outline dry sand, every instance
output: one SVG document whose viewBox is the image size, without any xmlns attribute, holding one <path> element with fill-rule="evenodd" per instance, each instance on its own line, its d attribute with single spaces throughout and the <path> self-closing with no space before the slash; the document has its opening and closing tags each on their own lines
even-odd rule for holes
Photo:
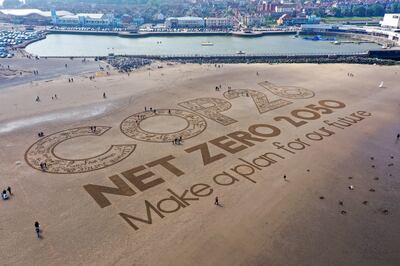
<svg viewBox="0 0 400 266">
<path fill-rule="evenodd" d="M 400 259 L 400 159 L 400 143 L 396 142 L 396 136 L 400 131 L 400 106 L 400 67 L 348 65 L 225 65 L 221 68 L 207 65 L 178 65 L 150 71 L 141 70 L 128 76 L 119 74 L 90 80 L 83 75 L 75 77 L 72 84 L 64 77 L 49 82 L 43 81 L 0 90 L 0 187 L 11 186 L 14 194 L 9 201 L 0 201 L 0 256 L 2 265 L 289 265 L 400 265 Z M 147 108 L 183 109 L 178 103 L 201 97 L 222 98 L 229 85 L 233 89 L 250 89 L 265 93 L 270 101 L 280 99 L 290 100 L 292 104 L 260 114 L 249 96 L 230 100 L 232 109 L 221 113 L 238 121 L 225 127 L 205 117 L 206 129 L 200 134 L 184 141 L 182 145 L 141 141 L 129 138 L 120 131 L 120 124 L 126 118 Z M 90 172 L 74 174 L 45 173 L 32 168 L 24 159 L 25 151 L 38 140 L 37 133 L 43 131 L 45 136 L 68 129 L 94 125 L 112 127 L 101 137 L 82 136 L 60 143 L 53 150 L 58 157 L 78 160 L 102 154 L 113 144 L 137 145 L 135 150 L 125 159 L 111 166 Z M 281 134 L 232 154 L 208 143 L 212 156 L 222 152 L 226 157 L 204 166 L 199 152 L 188 153 L 184 150 L 238 130 L 246 131 L 253 124 L 269 124 L 280 128 Z M 171 196 L 167 188 L 181 194 L 198 182 L 212 186 L 212 193 L 172 213 L 162 213 L 163 220 L 152 209 L 152 224 L 134 221 L 139 230 L 135 230 L 120 216 L 120 212 L 146 219 L 145 200 L 156 206 L 159 201 Z M 176 157 L 171 162 L 185 174 L 176 176 L 161 166 L 149 168 L 157 176 L 144 179 L 145 183 L 162 178 L 164 182 L 142 192 L 119 173 L 169 155 Z M 284 121 L 274 121 L 276 116 L 288 116 L 292 110 L 302 109 L 321 100 L 338 100 L 347 105 L 297 128 Z M 82 186 L 89 184 L 115 187 L 108 177 L 118 174 L 136 193 L 132 196 L 105 195 L 112 204 L 102 209 Z M 275 152 L 285 158 L 249 176 L 255 183 L 229 170 L 241 163 L 239 157 L 249 161 L 267 152 Z M 315 97 L 304 99 L 287 99 L 274 95 L 258 84 L 266 80 L 279 86 L 287 85 L 303 87 L 314 92 Z M 184 128 L 186 123 L 177 117 L 160 116 L 142 121 L 141 127 L 149 131 L 167 132 Z M 323 120 L 333 121 L 357 111 L 369 111 L 372 115 L 345 129 L 330 127 Z M 297 138 L 309 144 L 304 150 L 292 150 L 295 154 L 275 149 L 274 141 L 285 145 Z M 307 140 L 305 135 L 322 127 L 328 128 L 336 134 L 319 141 Z M 229 186 L 216 185 L 212 178 L 225 171 L 240 180 Z M 36 220 L 41 223 L 43 239 L 37 239 L 33 226 Z M 171 199 L 161 205 L 162 210 L 178 208 Z M 213 205 L 217 195 L 222 206 Z M 214 89 L 219 83 L 223 86 L 219 92 Z M 377 88 L 382 80 L 386 88 Z M 58 95 L 57 100 L 50 99 L 54 94 Z M 36 96 L 40 96 L 41 102 L 35 102 Z"/>
</svg>

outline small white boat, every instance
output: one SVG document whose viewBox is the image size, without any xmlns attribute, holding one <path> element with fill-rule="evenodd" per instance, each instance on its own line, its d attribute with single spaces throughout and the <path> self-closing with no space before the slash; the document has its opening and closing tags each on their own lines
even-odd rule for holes
<svg viewBox="0 0 400 266">
<path fill-rule="evenodd" d="M 339 41 L 334 41 L 333 44 L 336 45 L 340 45 L 342 43 Z"/>
<path fill-rule="evenodd" d="M 210 42 L 202 42 L 201 45 L 204 46 L 213 46 L 214 44 Z"/>
</svg>

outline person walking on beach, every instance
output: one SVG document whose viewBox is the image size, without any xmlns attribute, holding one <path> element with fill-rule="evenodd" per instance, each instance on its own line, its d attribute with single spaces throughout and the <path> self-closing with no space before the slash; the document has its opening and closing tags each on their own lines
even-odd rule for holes
<svg viewBox="0 0 400 266">
<path fill-rule="evenodd" d="M 103 97 L 105 100 L 106 96 L 106 93 L 104 91 L 103 93 Z"/>
<path fill-rule="evenodd" d="M 11 189 L 10 185 L 8 188 L 7 186 L 7 190 L 10 196 L 12 195 Z"/>
<path fill-rule="evenodd" d="M 4 200 L 8 200 L 9 198 L 8 194 L 7 194 L 6 190 L 3 190 L 1 194 L 2 199 Z"/>
<path fill-rule="evenodd" d="M 397 140 L 398 142 L 400 138 L 400 134 L 397 134 Z"/>
<path fill-rule="evenodd" d="M 40 225 L 38 221 L 37 220 L 34 224 L 35 230 L 36 233 L 38 238 L 40 238 Z"/>
<path fill-rule="evenodd" d="M 287 177 L 285 173 L 283 177 L 286 182 L 287 178 Z"/>
<path fill-rule="evenodd" d="M 219 200 L 217 196 L 215 199 L 215 205 L 219 205 Z"/>
</svg>

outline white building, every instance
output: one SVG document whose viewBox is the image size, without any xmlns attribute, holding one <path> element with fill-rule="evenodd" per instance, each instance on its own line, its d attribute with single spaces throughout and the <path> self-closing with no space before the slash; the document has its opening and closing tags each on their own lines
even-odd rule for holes
<svg viewBox="0 0 400 266">
<path fill-rule="evenodd" d="M 389 28 L 400 29 L 400 14 L 385 14 L 383 21 L 380 22 L 381 26 L 384 27 Z"/>
<path fill-rule="evenodd" d="M 205 27 L 205 21 L 203 18 L 197 17 L 171 17 L 166 19 L 165 24 L 167 28 L 201 28 Z"/>
<path fill-rule="evenodd" d="M 205 18 L 205 26 L 208 28 L 228 28 L 232 27 L 233 23 L 232 19 L 230 18 L 218 18 L 212 17 L 214 18 Z"/>
<path fill-rule="evenodd" d="M 82 27 L 93 27 L 97 28 L 110 27 L 114 27 L 119 26 L 119 22 L 115 19 L 113 15 L 109 14 L 99 14 L 83 13 L 72 15 L 58 16 L 54 10 L 52 12 L 52 24 L 56 26 Z"/>
</svg>

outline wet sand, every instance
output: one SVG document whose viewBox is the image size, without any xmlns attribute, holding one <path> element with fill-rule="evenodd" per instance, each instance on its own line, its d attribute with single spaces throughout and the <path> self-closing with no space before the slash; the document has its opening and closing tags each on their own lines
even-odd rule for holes
<svg viewBox="0 0 400 266">
<path fill-rule="evenodd" d="M 31 58 L 33 59 L 26 58 L 20 51 L 16 51 L 17 55 L 15 58 L 8 58 L 0 59 L 0 89 L 27 83 L 58 78 L 61 76 L 71 76 L 84 74 L 86 73 L 99 71 L 99 66 L 105 67 L 106 63 L 99 61 L 94 61 L 94 59 L 87 59 L 84 63 L 79 59 L 70 60 L 70 59 L 53 58 L 47 59 L 43 58 L 39 59 Z M 38 71 L 39 75 L 34 75 L 33 70 Z M 68 67 L 64 67 L 66 63 Z"/>
<path fill-rule="evenodd" d="M 0 256 L 4 264 L 67 265 L 302 265 L 398 265 L 400 261 L 400 206 L 400 142 L 395 139 L 400 130 L 400 91 L 398 85 L 400 66 L 389 67 L 357 65 L 263 65 L 225 65 L 220 68 L 186 64 L 148 70 L 143 69 L 131 74 L 115 74 L 90 80 L 88 74 L 75 76 L 72 84 L 67 77 L 25 84 L 0 91 L 0 146 L 1 188 L 11 186 L 14 194 L 11 199 L 0 203 Z M 185 121 L 172 115 L 163 115 L 161 109 L 191 111 L 178 104 L 194 99 L 210 97 L 229 101 L 231 108 L 220 113 L 236 121 L 226 126 L 202 115 L 193 127 L 190 138 L 184 139 L 182 145 L 173 145 L 170 140 L 158 144 L 156 137 L 147 135 L 147 140 L 132 139 L 121 124 L 125 119 L 150 107 L 158 109 L 158 114 L 139 122 L 143 130 L 164 135 L 185 128 Z M 319 118 L 292 119 L 307 123 L 297 127 L 277 118 L 314 104 L 321 107 L 321 100 L 333 100 L 345 103 L 345 108 L 318 109 Z M 267 111 L 256 107 L 252 99 L 241 91 L 238 98 L 227 100 L 224 96 L 228 87 L 263 92 L 270 102 L 281 99 L 292 103 Z M 237 131 L 249 132 L 251 125 L 273 125 L 279 129 L 279 135 L 241 142 L 228 135 Z M 116 175 L 128 186 L 118 192 L 125 195 L 103 194 L 109 202 L 95 200 L 84 187 L 90 184 L 117 188 L 110 178 Z M 100 168 L 94 158 L 108 150 L 111 145 L 124 145 L 130 153 L 117 163 Z M 231 170 L 269 152 L 281 155 L 269 167 L 243 165 L 239 174 Z M 65 166 L 49 163 L 48 173 L 35 169 L 35 160 L 43 155 L 74 161 Z M 314 93 L 304 98 L 290 98 L 279 95 L 286 86 L 298 86 Z M 206 142 L 211 157 L 221 154 L 226 156 L 205 165 L 200 151 L 186 151 Z M 132 219 L 133 226 L 122 218 L 121 213 L 146 220 L 146 201 L 154 206 L 151 224 Z M 327 125 L 355 113 L 361 120 L 343 129 Z M 177 200 L 161 201 L 174 196 L 170 192 L 196 198 L 192 192 L 209 185 L 196 200 L 181 201 Z M 222 144 L 233 140 L 232 148 L 244 146 L 242 150 L 232 153 L 209 141 L 223 136 Z M 320 140 L 311 140 L 311 133 L 323 127 L 334 133 Z M 169 162 L 181 171 L 151 163 L 170 154 L 173 158 Z M 80 172 L 81 158 L 95 170 L 82 173 L 62 174 L 65 169 Z M 42 239 L 36 239 L 33 224 L 37 219 L 43 228 Z M 298 139 L 306 144 L 301 150 L 289 149 L 288 145 Z M 277 95 L 259 84 L 267 81 L 280 90 Z M 54 146 L 46 146 L 45 139 L 61 130 L 65 132 L 54 135 Z M 95 137 L 88 127 L 95 125 L 103 135 Z M 140 166 L 147 170 L 129 174 L 125 172 Z M 141 179 L 137 176 L 151 170 L 154 176 Z M 276 148 L 277 142 L 292 152 Z M 258 129 L 265 135 L 272 132 L 267 129 Z M 36 136 L 39 131 L 44 131 L 45 138 Z M 217 195 L 221 206 L 213 204 Z M 81 126 L 85 129 L 67 131 Z M 384 88 L 377 87 L 384 80 Z M 38 95 L 42 101 L 34 102 Z"/>
</svg>

